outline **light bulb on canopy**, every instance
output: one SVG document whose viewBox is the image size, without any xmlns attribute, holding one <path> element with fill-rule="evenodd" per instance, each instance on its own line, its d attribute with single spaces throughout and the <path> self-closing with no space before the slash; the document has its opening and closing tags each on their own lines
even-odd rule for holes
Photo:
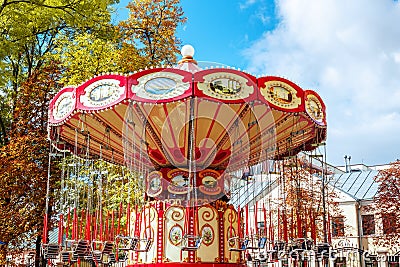
<svg viewBox="0 0 400 267">
<path fill-rule="evenodd" d="M 184 45 L 181 49 L 181 54 L 183 58 L 188 57 L 189 57 L 193 58 L 194 56 L 195 51 L 193 47 L 194 46 L 192 46 L 188 44 L 186 45 Z"/>
</svg>

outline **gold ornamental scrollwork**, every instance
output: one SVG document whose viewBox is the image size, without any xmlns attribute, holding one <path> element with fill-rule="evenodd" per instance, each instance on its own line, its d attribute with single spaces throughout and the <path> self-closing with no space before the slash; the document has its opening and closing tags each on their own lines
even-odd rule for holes
<svg viewBox="0 0 400 267">
<path fill-rule="evenodd" d="M 171 217 L 172 220 L 177 222 L 183 220 L 184 216 L 184 213 L 182 209 L 180 208 L 173 208 L 172 212 Z"/>
<path fill-rule="evenodd" d="M 229 223 L 232 223 L 237 222 L 237 214 L 231 207 L 229 212 L 228 210 L 227 213 L 227 218 Z"/>
<path fill-rule="evenodd" d="M 202 219 L 207 222 L 208 222 L 212 221 L 215 217 L 215 211 L 211 208 L 207 210 L 205 210 L 202 214 Z"/>
</svg>

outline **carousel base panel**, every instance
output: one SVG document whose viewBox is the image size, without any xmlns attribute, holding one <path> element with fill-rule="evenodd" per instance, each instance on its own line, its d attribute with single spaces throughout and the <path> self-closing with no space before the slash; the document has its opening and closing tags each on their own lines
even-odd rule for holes
<svg viewBox="0 0 400 267">
<path fill-rule="evenodd" d="M 248 266 L 244 263 L 185 263 L 176 262 L 172 263 L 137 263 L 132 265 L 128 265 L 125 267 L 179 267 L 183 266 L 188 267 L 192 266 L 211 267 L 244 267 Z"/>
</svg>

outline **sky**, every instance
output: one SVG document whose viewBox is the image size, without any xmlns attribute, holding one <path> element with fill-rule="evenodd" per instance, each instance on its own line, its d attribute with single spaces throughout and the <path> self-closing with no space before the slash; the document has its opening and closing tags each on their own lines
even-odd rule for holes
<svg viewBox="0 0 400 267">
<path fill-rule="evenodd" d="M 184 44 L 190 44 L 195 47 L 195 60 L 220 63 L 245 70 L 254 75 L 271 75 L 287 78 L 304 89 L 312 89 L 320 95 L 327 107 L 328 136 L 327 141 L 327 162 L 336 165 L 344 165 L 344 155 L 351 156 L 351 164 L 363 163 L 367 165 L 385 164 L 400 159 L 400 26 L 400 2 L 392 0 L 369 1 L 361 0 L 215 0 L 181 0 L 181 5 L 188 21 L 178 29 L 178 36 Z M 126 19 L 128 15 L 125 7 L 129 1 L 122 0 L 117 7 L 116 19 Z"/>
</svg>

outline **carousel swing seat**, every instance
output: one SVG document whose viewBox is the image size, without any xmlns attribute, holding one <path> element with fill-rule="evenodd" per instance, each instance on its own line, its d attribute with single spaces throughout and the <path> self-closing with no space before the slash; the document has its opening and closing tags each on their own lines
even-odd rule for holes
<svg viewBox="0 0 400 267">
<path fill-rule="evenodd" d="M 61 251 L 61 258 L 63 262 L 75 262 L 79 259 L 90 259 L 91 255 L 90 241 L 86 240 L 66 240 L 66 245 L 65 250 Z"/>
<path fill-rule="evenodd" d="M 183 245 L 181 248 L 180 257 L 182 262 L 182 260 L 183 252 L 185 251 L 189 252 L 190 251 L 197 251 L 199 248 L 202 242 L 202 238 L 201 236 L 191 235 L 185 235 L 182 237 L 182 241 Z"/>
<path fill-rule="evenodd" d="M 126 251 L 123 252 L 118 254 L 118 260 L 116 261 L 120 262 L 124 262 L 128 259 L 128 255 Z"/>
<path fill-rule="evenodd" d="M 133 250 L 136 252 L 148 252 L 152 245 L 153 241 L 153 240 L 149 238 L 143 238 L 141 239 L 137 239 L 136 241 L 135 248 Z"/>
<path fill-rule="evenodd" d="M 114 242 L 110 241 L 103 241 L 105 242 L 99 241 L 92 241 L 92 252 L 93 260 L 97 263 L 99 263 L 108 264 L 110 259 L 110 253 L 111 255 L 114 247 Z"/>
<path fill-rule="evenodd" d="M 139 242 L 139 238 L 135 236 L 134 237 L 128 236 L 122 236 L 120 235 L 116 237 L 116 241 L 118 245 L 118 250 L 126 251 L 130 250 L 134 250 L 136 249 Z"/>
<path fill-rule="evenodd" d="M 202 242 L 202 238 L 201 236 L 189 235 L 185 235 L 183 238 L 183 244 L 184 244 L 181 248 L 182 251 L 191 251 L 198 250 Z M 194 245 L 191 245 L 192 244 Z"/>
<path fill-rule="evenodd" d="M 266 253 L 268 254 L 269 262 L 274 262 L 278 260 L 281 254 L 282 255 L 287 255 L 287 245 L 285 241 L 282 241 L 278 240 L 276 241 L 272 241 L 273 247 L 271 250 L 267 250 Z"/>
<path fill-rule="evenodd" d="M 70 252 L 68 251 L 64 251 L 64 250 L 60 252 L 60 259 L 62 263 L 68 263 L 70 260 Z"/>
<path fill-rule="evenodd" d="M 76 242 L 76 248 L 75 246 L 74 252 L 77 256 L 79 258 L 85 258 L 85 256 L 90 256 L 90 244 L 89 240 L 78 240 L 77 244 Z"/>
<path fill-rule="evenodd" d="M 234 242 L 235 244 L 233 247 L 229 248 L 229 251 L 236 252 L 240 252 L 245 251 L 248 247 L 249 241 L 251 241 L 247 238 L 235 237 L 230 237 L 228 241 L 229 243 Z"/>
<path fill-rule="evenodd" d="M 114 255 L 114 253 L 110 253 L 109 257 L 108 258 L 108 263 L 109 265 L 115 263 L 116 263 L 115 253 Z"/>
<path fill-rule="evenodd" d="M 45 259 L 55 259 L 58 257 L 60 249 L 60 245 L 55 243 L 51 243 L 47 244 L 43 244 L 42 248 L 42 252 Z"/>
<path fill-rule="evenodd" d="M 250 250 L 257 249 L 264 249 L 267 241 L 267 238 L 265 237 L 253 236 L 249 238 L 248 239 L 248 247 L 247 245 L 246 249 L 252 249 Z"/>
<path fill-rule="evenodd" d="M 70 262 L 74 262 L 77 260 L 77 256 L 75 255 L 74 257 L 74 249 L 76 242 L 75 240 L 71 240 L 67 239 L 66 241 L 65 239 L 65 246 L 59 253 L 60 259 L 60 263 L 65 264 L 69 264 Z"/>
</svg>

